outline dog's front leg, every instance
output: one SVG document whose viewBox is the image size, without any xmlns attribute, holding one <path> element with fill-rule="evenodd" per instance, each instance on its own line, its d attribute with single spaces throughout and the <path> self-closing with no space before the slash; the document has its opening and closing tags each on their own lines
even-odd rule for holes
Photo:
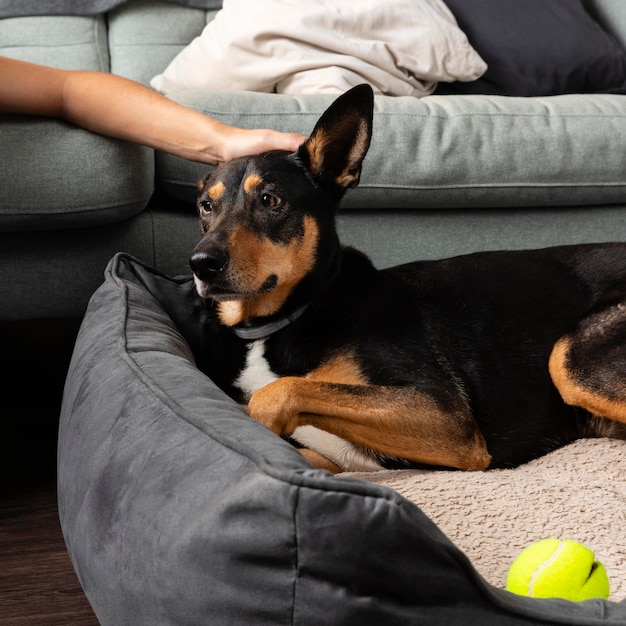
<svg viewBox="0 0 626 626">
<path fill-rule="evenodd" d="M 460 398 L 451 395 L 446 409 L 428 393 L 411 387 L 388 387 L 372 385 L 348 385 L 295 377 L 284 377 L 258 390 L 251 398 L 248 408 L 249 415 L 279 435 L 288 436 L 299 426 L 310 425 L 333 434 L 350 442 L 386 455 L 426 464 L 472 470 L 482 470 L 488 467 L 491 459 L 484 439 L 469 409 Z"/>
</svg>

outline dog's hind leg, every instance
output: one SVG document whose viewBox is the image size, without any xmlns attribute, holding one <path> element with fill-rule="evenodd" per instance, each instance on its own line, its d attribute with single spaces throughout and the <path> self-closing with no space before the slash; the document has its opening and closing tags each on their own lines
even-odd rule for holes
<svg viewBox="0 0 626 626">
<path fill-rule="evenodd" d="M 427 393 L 413 388 L 335 383 L 296 377 L 284 377 L 254 392 L 248 407 L 249 414 L 279 435 L 288 436 L 301 426 L 313 426 L 359 446 L 388 456 L 426 464 L 471 470 L 487 469 L 491 460 L 485 441 L 468 407 L 458 398 L 450 398 L 448 410 Z"/>
<path fill-rule="evenodd" d="M 324 469 L 334 474 L 341 472 L 342 468 L 331 460 L 319 453 L 307 448 L 303 448 L 298 451 L 314 466 L 319 469 Z"/>
<path fill-rule="evenodd" d="M 549 367 L 552 380 L 566 404 L 582 408 L 598 418 L 608 418 L 590 421 L 592 429 L 591 435 L 596 435 L 626 438 L 626 303 L 621 302 L 605 308 L 583 319 L 575 331 L 561 338 L 555 345 L 550 356 Z"/>
</svg>

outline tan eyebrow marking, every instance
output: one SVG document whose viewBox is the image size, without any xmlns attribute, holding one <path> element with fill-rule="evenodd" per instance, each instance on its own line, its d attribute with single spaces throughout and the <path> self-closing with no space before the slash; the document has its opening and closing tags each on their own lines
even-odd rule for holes
<svg viewBox="0 0 626 626">
<path fill-rule="evenodd" d="M 225 191 L 225 186 L 223 182 L 219 181 L 210 187 L 207 192 L 210 198 L 214 201 L 219 200 L 223 195 Z"/>
<path fill-rule="evenodd" d="M 244 182 L 243 186 L 246 193 L 251 193 L 255 189 L 259 187 L 263 183 L 263 179 L 257 174 L 253 174 L 248 176 Z"/>
</svg>

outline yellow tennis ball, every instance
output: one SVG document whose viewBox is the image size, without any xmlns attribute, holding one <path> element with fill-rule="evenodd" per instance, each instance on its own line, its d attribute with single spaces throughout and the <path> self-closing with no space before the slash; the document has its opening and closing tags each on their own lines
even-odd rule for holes
<svg viewBox="0 0 626 626">
<path fill-rule="evenodd" d="M 507 577 L 506 589 L 516 594 L 538 598 L 560 598 L 575 601 L 580 601 L 593 598 L 601 598 L 608 599 L 610 591 L 609 579 L 603 565 L 594 559 L 594 553 L 588 548 L 574 540 L 560 540 L 552 538 L 541 540 L 532 544 L 523 550 L 512 564 Z"/>
</svg>

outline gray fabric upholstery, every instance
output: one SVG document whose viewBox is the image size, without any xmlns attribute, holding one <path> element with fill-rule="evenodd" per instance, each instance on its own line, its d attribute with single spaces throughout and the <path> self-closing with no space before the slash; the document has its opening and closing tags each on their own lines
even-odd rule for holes
<svg viewBox="0 0 626 626">
<path fill-rule="evenodd" d="M 111 71 L 147 85 L 152 77 L 163 70 L 180 50 L 200 34 L 205 26 L 215 15 L 215 11 L 178 6 L 164 0 L 135 0 L 131 3 L 125 4 L 109 13 L 109 42 L 111 53 Z"/>
<path fill-rule="evenodd" d="M 45 65 L 67 69 L 79 69 L 99 71 L 109 71 L 109 53 L 105 15 L 94 16 L 59 16 L 32 18 L 28 17 L 0 20 L 0 54 L 7 56 Z"/>
<path fill-rule="evenodd" d="M 626 198 L 626 151 L 614 150 L 615 140 L 626 128 L 626 97 L 618 95 L 578 95 L 541 98 L 510 98 L 499 96 L 431 96 L 420 99 L 405 97 L 376 97 L 372 144 L 365 160 L 360 186 L 346 198 L 343 207 L 376 208 L 427 208 L 585 205 L 621 202 Z M 209 95 L 198 92 L 180 92 L 173 98 L 230 124 L 247 127 L 269 127 L 308 134 L 333 97 L 327 95 L 295 97 L 271 94 L 215 92 Z M 195 194 L 202 167 L 168 155 L 158 155 L 157 174 L 171 194 L 189 201 Z"/>
<path fill-rule="evenodd" d="M 338 219 L 339 233 L 343 242 L 366 252 L 378 267 L 382 268 L 419 259 L 439 259 L 447 256 L 483 250 L 519 249 L 530 247 L 539 247 L 579 243 L 583 241 L 613 241 L 626 233 L 626 212 L 621 206 L 604 206 L 590 210 L 586 208 L 562 208 L 508 209 L 504 211 L 477 209 L 469 212 L 462 209 L 378 212 L 370 210 L 340 212 Z"/>
<path fill-rule="evenodd" d="M 626 4 L 621 0 L 583 0 L 583 4 L 590 14 L 594 16 L 602 26 L 606 30 L 614 36 L 622 45 L 626 47 Z"/>
<path fill-rule="evenodd" d="M 0 233 L 0 283 L 4 297 L 0 299 L 0 320 L 54 319 L 79 318 L 84 314 L 89 298 L 102 282 L 103 271 L 112 255 L 122 249 L 148 260 L 168 266 L 164 255 L 159 255 L 160 246 L 154 241 L 154 227 L 150 212 L 144 211 L 134 219 L 98 227 L 76 230 L 4 232 Z M 187 265 L 182 264 L 173 269 L 179 272 Z M 189 237 L 190 244 L 194 239 Z"/>
<path fill-rule="evenodd" d="M 0 189 L 0 232 L 43 230 L 96 226 L 128 219 L 145 208 L 154 190 L 154 151 L 91 133 L 57 120 L 4 115 L 0 124 L 0 168 L 3 174 L 3 183 Z M 19 18 L 0 20 L 0 54 L 62 68 L 109 71 L 109 53 L 106 17 L 101 16 L 71 17 Z"/>
<path fill-rule="evenodd" d="M 151 197 L 154 186 L 154 154 L 151 150 L 91 133 L 60 121 L 13 116 L 2 121 L 0 128 L 0 167 L 3 173 L 3 182 L 0 188 L 0 231 L 43 230 L 96 226 L 118 222 L 133 216 L 143 210 Z"/>
<path fill-rule="evenodd" d="M 573 602 L 521 598 L 486 585 L 465 557 L 421 511 L 389 489 L 311 469 L 295 449 L 252 420 L 194 366 L 193 351 L 200 349 L 203 308 L 196 298 L 190 278 L 170 279 L 121 254 L 109 264 L 103 286 L 94 295 L 80 332 L 66 384 L 59 437 L 59 507 L 63 531 L 77 574 L 102 625 L 261 624 L 423 625 L 624 624 L 626 606 L 603 601 Z M 189 331 L 186 342 L 178 330 L 183 326 Z"/>
<path fill-rule="evenodd" d="M 129 0 L 0 0 L 0 17 L 32 16 L 37 15 L 86 15 L 103 13 L 128 1 Z M 205 9 L 215 9 L 221 7 L 223 0 L 168 0 L 184 6 Z"/>
</svg>

